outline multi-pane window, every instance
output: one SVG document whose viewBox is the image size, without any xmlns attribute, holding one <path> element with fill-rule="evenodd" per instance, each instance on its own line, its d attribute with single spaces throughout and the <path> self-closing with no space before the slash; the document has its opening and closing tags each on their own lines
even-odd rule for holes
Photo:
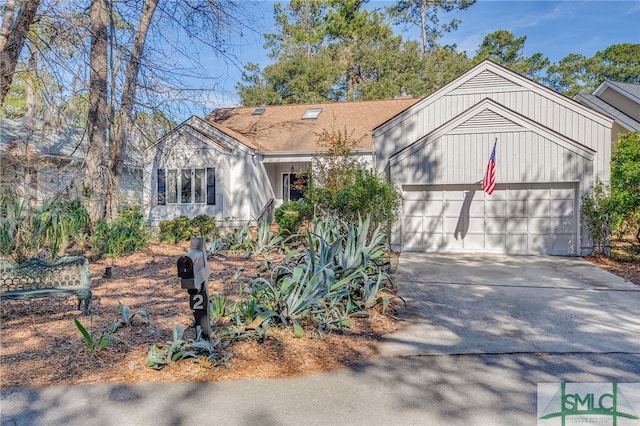
<svg viewBox="0 0 640 426">
<path fill-rule="evenodd" d="M 215 168 L 201 168 L 197 169 L 158 169 L 158 205 L 173 204 L 200 204 L 215 205 Z"/>
<path fill-rule="evenodd" d="M 307 182 L 305 174 L 289 173 L 283 173 L 283 201 L 294 201 L 299 200 L 303 198 L 303 193 L 307 186 Z"/>
</svg>

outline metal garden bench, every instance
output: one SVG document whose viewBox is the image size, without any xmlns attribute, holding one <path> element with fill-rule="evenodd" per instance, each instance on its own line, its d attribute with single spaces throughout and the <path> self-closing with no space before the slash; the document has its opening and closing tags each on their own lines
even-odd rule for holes
<svg viewBox="0 0 640 426">
<path fill-rule="evenodd" d="M 78 310 L 84 300 L 84 315 L 88 314 L 89 306 L 92 296 L 89 266 L 88 260 L 84 257 L 75 256 L 73 257 L 65 257 L 51 263 L 38 258 L 33 258 L 19 264 L 4 260 L 0 260 L 0 300 L 20 300 L 56 296 L 78 296 Z"/>
</svg>

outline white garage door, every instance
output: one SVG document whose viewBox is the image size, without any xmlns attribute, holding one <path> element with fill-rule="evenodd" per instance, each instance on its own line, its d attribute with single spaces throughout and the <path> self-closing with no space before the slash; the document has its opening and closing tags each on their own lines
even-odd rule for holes
<svg viewBox="0 0 640 426">
<path fill-rule="evenodd" d="M 403 187 L 402 225 L 402 250 L 409 251 L 442 252 L 483 252 L 517 254 L 540 254 L 577 255 L 577 225 L 576 212 L 577 204 L 576 183 L 544 183 L 540 184 L 499 184 L 492 195 L 487 195 L 477 185 L 408 185 Z"/>
</svg>

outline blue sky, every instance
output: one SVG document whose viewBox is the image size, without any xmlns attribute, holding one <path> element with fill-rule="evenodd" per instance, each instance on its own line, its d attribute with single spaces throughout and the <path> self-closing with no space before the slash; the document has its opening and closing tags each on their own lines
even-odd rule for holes
<svg viewBox="0 0 640 426">
<path fill-rule="evenodd" d="M 525 1 L 516 0 L 479 0 L 467 10 L 441 16 L 441 22 L 454 18 L 462 20 L 457 30 L 446 35 L 440 40 L 440 44 L 456 44 L 459 51 L 466 51 L 469 57 L 473 56 L 485 35 L 501 29 L 508 30 L 518 37 L 526 36 L 525 53 L 528 57 L 538 51 L 555 63 L 572 52 L 589 57 L 611 45 L 625 42 L 640 43 L 640 0 L 631 1 L 587 0 L 554 1 L 550 0 Z M 249 62 L 257 62 L 264 67 L 270 63 L 262 46 L 264 41 L 260 33 L 276 31 L 273 26 L 273 1 L 257 1 L 252 11 L 253 15 L 251 29 L 243 32 L 243 36 L 235 41 L 239 67 Z M 239 105 L 234 86 L 240 81 L 241 69 L 237 66 L 220 63 L 220 58 L 208 58 L 207 68 L 218 77 L 216 83 L 223 89 L 217 94 L 209 98 L 203 111 L 191 111 L 201 116 L 218 107 Z M 394 29 L 408 39 L 420 40 L 418 29 L 404 31 L 400 26 Z M 370 0 L 367 7 L 383 8 L 394 3 L 392 1 Z"/>
</svg>

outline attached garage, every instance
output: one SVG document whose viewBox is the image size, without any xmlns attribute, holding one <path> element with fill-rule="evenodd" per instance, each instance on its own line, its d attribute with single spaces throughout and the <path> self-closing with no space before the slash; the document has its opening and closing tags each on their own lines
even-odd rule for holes
<svg viewBox="0 0 640 426">
<path fill-rule="evenodd" d="M 374 130 L 375 165 L 402 193 L 401 217 L 391 234 L 391 248 L 400 251 L 443 252 L 473 252 L 519 254 L 584 255 L 593 251 L 581 214 L 581 199 L 591 189 L 596 178 L 609 182 L 612 120 L 490 61 L 485 61 L 451 83 Z M 494 142 L 497 148 L 495 191 L 490 195 L 481 190 L 481 183 Z"/>
<path fill-rule="evenodd" d="M 577 183 L 573 182 L 555 183 L 499 184 L 490 197 L 476 185 L 404 185 L 402 192 L 402 238 L 404 251 L 449 252 L 478 252 L 516 254 L 536 254 L 577 255 L 579 233 L 576 213 L 577 201 Z"/>
</svg>

